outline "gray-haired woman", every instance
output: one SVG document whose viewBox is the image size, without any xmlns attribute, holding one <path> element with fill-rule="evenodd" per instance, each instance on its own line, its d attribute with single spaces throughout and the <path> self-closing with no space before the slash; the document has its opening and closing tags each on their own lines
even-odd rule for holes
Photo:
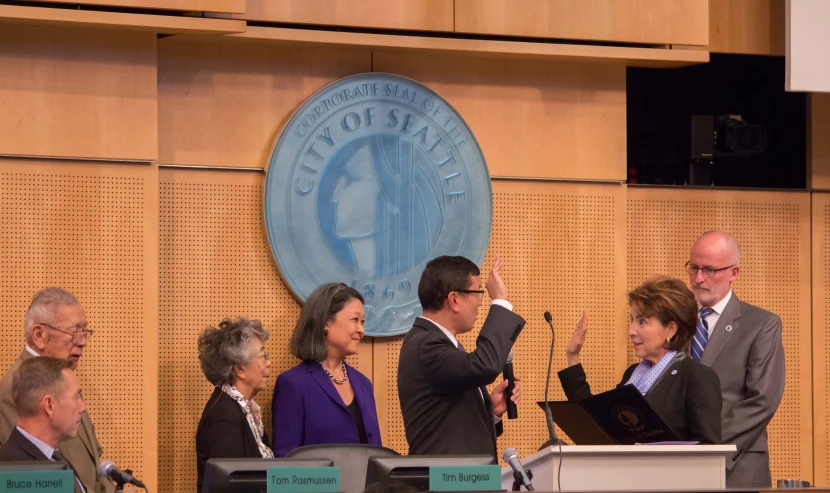
<svg viewBox="0 0 830 493">
<path fill-rule="evenodd" d="M 282 457 L 295 448 L 307 445 L 356 443 L 382 446 L 372 385 L 368 379 L 354 368 L 345 363 L 345 358 L 357 354 L 360 341 L 364 335 L 364 313 L 363 298 L 356 290 L 342 283 L 326 283 L 315 289 L 306 300 L 289 344 L 291 353 L 303 362 L 281 374 L 276 382 L 272 399 L 272 418 L 275 456 Z"/>
<path fill-rule="evenodd" d="M 268 439 L 264 431 L 260 408 L 252 398 L 267 387 L 270 363 L 264 344 L 270 334 L 262 328 L 259 321 L 240 318 L 235 320 L 224 319 L 217 328 L 209 327 L 201 335 L 198 342 L 199 359 L 203 373 L 215 388 L 203 411 L 196 433 L 197 467 L 197 490 L 201 492 L 205 463 L 212 458 L 273 458 L 273 453 L 267 445 Z"/>
</svg>

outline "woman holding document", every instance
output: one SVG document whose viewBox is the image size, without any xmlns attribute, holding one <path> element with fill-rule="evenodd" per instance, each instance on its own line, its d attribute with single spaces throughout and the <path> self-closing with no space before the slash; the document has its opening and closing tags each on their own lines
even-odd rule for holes
<svg viewBox="0 0 830 493">
<path fill-rule="evenodd" d="M 638 389 L 649 404 L 681 440 L 715 444 L 721 443 L 721 419 L 722 399 L 719 379 L 713 370 L 693 360 L 688 353 L 697 329 L 698 307 L 693 294 L 682 281 L 668 277 L 657 277 L 647 281 L 629 293 L 630 321 L 628 332 L 635 354 L 642 361 L 628 367 L 616 388 L 631 384 Z M 561 370 L 558 374 L 568 400 L 575 401 L 586 399 L 592 395 L 580 358 L 580 352 L 587 335 L 587 310 L 582 316 L 566 348 L 568 368 Z"/>
</svg>

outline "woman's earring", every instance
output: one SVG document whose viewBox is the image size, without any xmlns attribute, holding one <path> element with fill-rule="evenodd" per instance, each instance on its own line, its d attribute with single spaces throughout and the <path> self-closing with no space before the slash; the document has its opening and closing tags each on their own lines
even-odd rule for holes
<svg viewBox="0 0 830 493">
<path fill-rule="evenodd" d="M 324 335 L 327 335 L 329 332 L 330 331 L 326 328 L 324 328 Z"/>
<path fill-rule="evenodd" d="M 668 337 L 667 339 L 667 343 L 671 343 L 671 337 Z"/>
</svg>

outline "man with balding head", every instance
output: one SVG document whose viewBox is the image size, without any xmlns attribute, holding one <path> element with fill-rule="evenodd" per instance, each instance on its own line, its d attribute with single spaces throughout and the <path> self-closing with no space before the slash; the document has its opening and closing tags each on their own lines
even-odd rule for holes
<svg viewBox="0 0 830 493">
<path fill-rule="evenodd" d="M 6 441 L 0 448 L 0 461 L 37 461 L 50 460 L 66 462 L 74 473 L 74 493 L 87 493 L 71 462 L 57 450 L 58 444 L 75 437 L 80 426 L 82 414 L 86 411 L 79 382 L 69 360 L 49 357 L 28 358 L 22 363 L 13 376 L 12 389 L 13 400 L 18 414 L 17 424 Z"/>
<path fill-rule="evenodd" d="M 739 300 L 731 288 L 740 271 L 740 248 L 734 237 L 727 232 L 711 231 L 701 235 L 693 245 L 687 267 L 691 289 L 695 295 L 700 309 L 697 329 L 690 352 L 692 358 L 714 369 L 720 380 L 723 397 L 722 420 L 722 442 L 737 445 L 737 454 L 727 458 L 726 484 L 727 488 L 755 488 L 772 487 L 766 428 L 782 400 L 785 383 L 785 357 L 782 340 L 782 322 L 777 315 Z"/>
<path fill-rule="evenodd" d="M 92 332 L 88 329 L 84 311 L 76 297 L 71 293 L 61 288 L 51 287 L 41 290 L 35 294 L 25 315 L 24 328 L 26 346 L 18 358 L 0 380 L 0 445 L 7 440 L 15 428 L 18 418 L 12 394 L 13 375 L 27 359 L 44 356 L 68 360 L 71 369 L 75 369 Z M 103 452 L 89 416 L 85 410 L 81 415 L 79 429 L 75 437 L 60 443 L 58 449 L 73 466 L 89 493 L 106 493 L 114 491 L 114 485 L 109 479 L 98 476 L 97 467 Z"/>
</svg>

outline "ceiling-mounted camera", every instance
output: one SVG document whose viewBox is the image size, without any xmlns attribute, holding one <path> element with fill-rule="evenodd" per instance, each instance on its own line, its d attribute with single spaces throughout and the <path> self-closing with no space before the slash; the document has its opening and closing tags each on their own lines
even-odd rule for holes
<svg viewBox="0 0 830 493">
<path fill-rule="evenodd" d="M 763 126 L 750 124 L 742 119 L 742 115 L 693 115 L 691 119 L 691 156 L 689 171 L 689 185 L 711 185 L 711 167 L 718 158 L 746 158 L 766 150 L 766 130 Z"/>
</svg>

